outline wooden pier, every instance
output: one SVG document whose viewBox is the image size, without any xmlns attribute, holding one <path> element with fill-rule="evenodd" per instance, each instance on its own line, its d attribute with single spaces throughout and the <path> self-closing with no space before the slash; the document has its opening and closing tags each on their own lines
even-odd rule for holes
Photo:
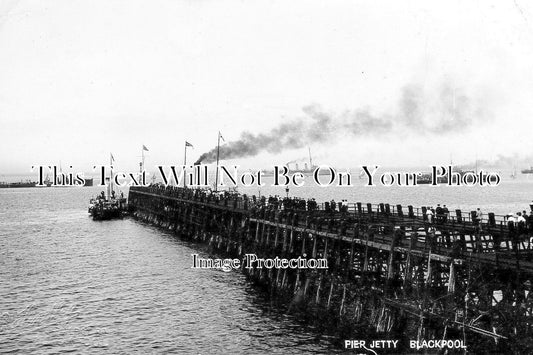
<svg viewBox="0 0 533 355">
<path fill-rule="evenodd" d="M 366 326 L 397 339 L 407 335 L 412 340 L 435 339 L 463 339 L 471 353 L 481 349 L 492 349 L 496 352 L 532 353 L 533 271 L 533 231 L 527 226 L 508 225 L 503 217 L 490 213 L 481 221 L 476 220 L 475 215 L 457 210 L 447 215 L 438 215 L 428 219 L 425 208 L 384 204 L 317 204 L 312 200 L 264 198 L 235 194 L 220 195 L 186 188 L 152 186 L 130 188 L 129 201 L 137 218 L 174 231 L 181 237 L 209 244 L 215 254 L 240 257 L 247 253 L 254 253 L 263 258 L 295 258 L 302 256 L 328 259 L 328 269 L 242 269 L 248 276 L 265 285 L 275 294 L 319 317 L 325 315 L 335 319 L 335 324 L 342 326 Z"/>
</svg>

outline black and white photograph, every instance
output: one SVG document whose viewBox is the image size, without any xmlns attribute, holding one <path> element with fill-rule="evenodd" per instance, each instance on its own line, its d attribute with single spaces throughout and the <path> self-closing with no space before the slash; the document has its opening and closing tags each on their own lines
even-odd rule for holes
<svg viewBox="0 0 533 355">
<path fill-rule="evenodd" d="M 533 43 L 533 3 L 523 0 L 451 1 L 277 0 L 52 0 L 0 0 L 0 354 L 533 354 Z"/>
</svg>

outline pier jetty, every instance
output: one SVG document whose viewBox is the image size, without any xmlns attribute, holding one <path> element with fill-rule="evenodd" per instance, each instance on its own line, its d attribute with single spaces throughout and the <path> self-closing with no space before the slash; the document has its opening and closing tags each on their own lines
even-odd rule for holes
<svg viewBox="0 0 533 355">
<path fill-rule="evenodd" d="M 136 218 L 175 232 L 181 238 L 208 244 L 214 254 L 243 259 L 245 254 L 253 253 L 262 258 L 321 258 L 327 260 L 328 269 L 254 268 L 242 270 L 249 278 L 265 286 L 276 297 L 320 320 L 326 319 L 340 329 L 371 329 L 383 339 L 399 339 L 405 349 L 410 347 L 406 340 L 461 340 L 471 353 L 487 353 L 487 348 L 499 353 L 533 353 L 533 294 L 533 234 L 531 226 L 508 223 L 505 217 L 489 213 L 480 221 L 473 212 L 456 211 L 431 217 L 423 207 L 362 203 L 317 203 L 313 200 L 269 198 L 226 193 L 218 194 L 187 188 L 151 186 L 130 188 L 128 202 Z M 348 333 L 345 339 L 365 339 L 355 333 Z"/>
</svg>

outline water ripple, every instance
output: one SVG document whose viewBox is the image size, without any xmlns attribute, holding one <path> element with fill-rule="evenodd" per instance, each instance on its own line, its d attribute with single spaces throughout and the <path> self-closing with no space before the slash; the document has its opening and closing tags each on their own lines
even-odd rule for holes
<svg viewBox="0 0 533 355">
<path fill-rule="evenodd" d="M 314 329 L 302 326 L 297 320 L 277 310 L 237 272 L 227 273 L 211 270 L 191 270 L 191 253 L 202 253 L 202 247 L 181 241 L 171 234 L 129 219 L 97 223 L 87 218 L 86 203 L 90 196 L 98 192 L 97 188 L 77 189 L 31 189 L 31 193 L 17 190 L 0 191 L 0 270 L 0 352 L 5 353 L 51 354 L 64 353 L 174 353 L 178 354 L 277 353 L 330 353 L 339 350 L 328 337 L 319 337 Z"/>
</svg>

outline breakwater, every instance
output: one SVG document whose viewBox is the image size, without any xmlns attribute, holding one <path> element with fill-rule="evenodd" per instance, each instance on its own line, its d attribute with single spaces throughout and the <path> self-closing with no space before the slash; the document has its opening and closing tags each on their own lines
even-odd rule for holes
<svg viewBox="0 0 533 355">
<path fill-rule="evenodd" d="M 504 217 L 489 213 L 485 219 L 478 220 L 473 213 L 456 210 L 449 214 L 429 215 L 425 208 L 384 204 L 318 204 L 313 200 L 265 198 L 228 193 L 220 195 L 192 189 L 153 186 L 130 188 L 129 202 L 137 218 L 173 231 L 180 237 L 208 244 L 214 253 L 230 257 L 240 257 L 251 252 L 264 259 L 305 257 L 327 259 L 328 269 L 252 268 L 243 270 L 252 280 L 265 286 L 278 298 L 318 319 L 342 329 L 370 328 L 382 338 L 421 340 L 450 339 L 463 340 L 469 351 L 492 349 L 501 352 L 531 352 L 533 298 L 531 294 L 533 271 L 533 249 L 531 229 L 526 225 L 507 223 Z M 354 339 L 353 334 L 345 339 Z"/>
</svg>

